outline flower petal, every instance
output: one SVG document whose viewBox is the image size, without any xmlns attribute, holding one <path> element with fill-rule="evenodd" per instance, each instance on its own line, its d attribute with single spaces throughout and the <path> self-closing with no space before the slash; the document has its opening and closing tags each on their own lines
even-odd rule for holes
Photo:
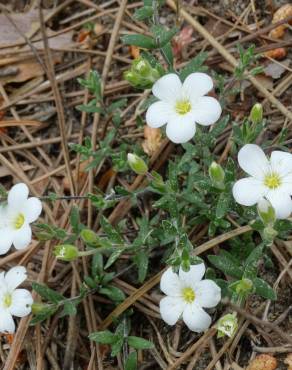
<svg viewBox="0 0 292 370">
<path fill-rule="evenodd" d="M 9 206 L 19 208 L 21 205 L 23 203 L 27 200 L 29 192 L 29 190 L 26 184 L 22 183 L 18 183 L 12 187 L 8 194 L 8 204 Z"/>
<path fill-rule="evenodd" d="M 168 122 L 167 126 L 166 127 L 166 134 L 169 139 L 173 142 L 177 144 L 187 143 L 186 142 L 192 139 L 195 134 L 196 130 L 196 126 L 194 121 L 191 119 L 190 115 L 185 114 L 187 115 L 172 115 Z"/>
<path fill-rule="evenodd" d="M 195 332 L 202 332 L 206 330 L 211 324 L 211 317 L 200 307 L 197 304 L 193 303 L 187 305 L 183 313 L 183 320 L 189 329 Z"/>
<path fill-rule="evenodd" d="M 23 249 L 27 247 L 31 241 L 32 237 L 32 232 L 30 226 L 27 224 L 20 229 L 16 231 L 14 231 L 13 239 L 13 243 L 16 249 Z"/>
<path fill-rule="evenodd" d="M 264 178 L 265 174 L 270 168 L 269 162 L 266 157 L 265 153 L 263 151 L 258 145 L 252 144 L 245 144 L 240 150 L 238 154 L 238 161 L 241 168 L 248 174 L 260 180 Z"/>
<path fill-rule="evenodd" d="M 9 291 L 12 291 L 26 280 L 27 276 L 26 268 L 22 266 L 16 266 L 12 268 L 5 274 L 5 281 L 7 285 Z"/>
<path fill-rule="evenodd" d="M 280 188 L 269 192 L 266 196 L 266 197 L 271 203 L 274 208 L 276 213 L 276 217 L 279 219 L 284 219 L 289 217 L 292 211 L 292 201 L 290 195 L 284 192 Z"/>
<path fill-rule="evenodd" d="M 220 118 L 222 111 L 222 109 L 220 103 L 215 98 L 207 96 L 203 96 L 203 97 L 198 98 L 194 104 L 192 104 L 192 115 L 195 121 L 200 124 L 206 126 L 213 124 Z"/>
<path fill-rule="evenodd" d="M 251 206 L 257 203 L 259 199 L 265 196 L 268 191 L 261 181 L 251 177 L 247 178 L 244 178 L 237 181 L 234 185 L 232 190 L 235 201 L 240 204 L 246 206 Z"/>
<path fill-rule="evenodd" d="M 15 332 L 15 326 L 14 321 L 11 314 L 7 310 L 1 309 L 0 312 L 0 332 L 3 333 L 11 333 L 11 334 Z"/>
<path fill-rule="evenodd" d="M 282 176 L 285 176 L 292 173 L 292 154 L 286 152 L 278 151 L 273 151 L 271 154 L 271 166 L 273 170 L 274 171 L 278 173 Z"/>
<path fill-rule="evenodd" d="M 38 198 L 34 197 L 30 197 L 25 203 L 23 210 L 23 212 L 25 216 L 26 222 L 30 223 L 36 221 L 41 213 L 42 211 L 42 205 L 41 201 Z"/>
<path fill-rule="evenodd" d="M 292 195 L 292 173 L 289 173 L 282 177 L 281 182 L 282 180 L 281 187 L 281 191 L 282 191 L 290 195 Z"/>
<path fill-rule="evenodd" d="M 177 297 L 181 296 L 182 292 L 182 285 L 178 275 L 172 271 L 172 268 L 170 267 L 163 273 L 161 278 L 160 285 L 160 290 L 165 294 L 173 297 Z"/>
<path fill-rule="evenodd" d="M 172 103 L 177 99 L 178 95 L 180 96 L 181 92 L 182 84 L 179 78 L 176 74 L 167 74 L 162 77 L 156 81 L 152 88 L 152 91 L 155 96 L 159 99 L 165 102 Z"/>
<path fill-rule="evenodd" d="M 0 255 L 6 254 L 12 245 L 12 241 L 13 242 L 11 230 L 7 228 L 3 228 L 1 229 L 0 230 Z"/>
<path fill-rule="evenodd" d="M 184 284 L 188 286 L 198 282 L 201 280 L 205 273 L 205 267 L 204 263 L 200 263 L 202 264 L 191 265 L 190 268 L 191 269 L 187 272 L 186 272 L 182 270 L 184 269 L 180 268 L 179 273 L 179 277 Z"/>
<path fill-rule="evenodd" d="M 197 304 L 202 307 L 209 308 L 215 307 L 220 301 L 221 299 L 221 290 L 220 288 L 214 281 L 206 279 L 206 280 L 199 281 L 196 285 L 195 294 L 195 299 Z"/>
<path fill-rule="evenodd" d="M 171 113 L 171 105 L 162 101 L 158 101 L 150 105 L 146 113 L 146 121 L 147 125 L 153 128 L 157 128 L 162 126 L 167 123 L 168 120 Z"/>
<path fill-rule="evenodd" d="M 18 317 L 23 317 L 29 315 L 31 311 L 31 306 L 33 302 L 33 299 L 31 294 L 28 290 L 24 289 L 16 289 L 12 294 L 12 303 L 10 307 L 9 308 L 11 314 Z"/>
<path fill-rule="evenodd" d="M 183 312 L 186 305 L 182 298 L 178 297 L 164 297 L 160 302 L 160 313 L 163 320 L 169 325 L 174 325 L 179 319 Z"/>
<path fill-rule="evenodd" d="M 212 78 L 208 75 L 204 73 L 198 72 L 189 75 L 184 81 L 182 91 L 183 89 L 183 94 L 186 94 L 186 97 L 190 97 L 191 99 L 192 100 L 196 99 L 205 95 L 213 88 L 213 82 Z"/>
</svg>

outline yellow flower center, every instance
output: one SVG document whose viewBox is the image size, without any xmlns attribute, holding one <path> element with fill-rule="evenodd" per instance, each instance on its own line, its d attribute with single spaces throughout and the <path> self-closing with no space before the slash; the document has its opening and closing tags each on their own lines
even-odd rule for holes
<svg viewBox="0 0 292 370">
<path fill-rule="evenodd" d="M 19 213 L 15 219 L 14 221 L 14 225 L 15 229 L 19 229 L 23 226 L 25 219 L 24 215 L 21 213 Z"/>
<path fill-rule="evenodd" d="M 11 294 L 7 293 L 4 296 L 3 302 L 3 306 L 6 308 L 10 307 L 12 303 L 12 298 Z"/>
<path fill-rule="evenodd" d="M 265 176 L 264 181 L 264 185 L 268 187 L 270 189 L 274 189 L 278 188 L 281 184 L 281 180 L 280 176 L 276 173 L 270 173 L 270 174 Z"/>
<path fill-rule="evenodd" d="M 179 102 L 178 100 L 175 106 L 175 109 L 178 114 L 183 115 L 189 112 L 190 112 L 191 108 L 191 104 L 189 100 L 180 100 Z"/>
<path fill-rule="evenodd" d="M 189 287 L 185 287 L 187 288 L 184 288 L 182 292 L 183 298 L 187 303 L 192 303 L 195 299 L 195 293 L 193 289 Z"/>
</svg>

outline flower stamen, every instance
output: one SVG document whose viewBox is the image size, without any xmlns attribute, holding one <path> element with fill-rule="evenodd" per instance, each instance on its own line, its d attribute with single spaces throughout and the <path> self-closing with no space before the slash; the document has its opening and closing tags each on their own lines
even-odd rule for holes
<svg viewBox="0 0 292 370">
<path fill-rule="evenodd" d="M 281 184 L 281 179 L 279 175 L 277 173 L 273 172 L 265 176 L 264 181 L 264 185 L 268 187 L 270 189 L 274 189 L 278 188 Z"/>
<path fill-rule="evenodd" d="M 12 303 L 12 297 L 10 293 L 6 293 L 3 298 L 3 306 L 6 308 L 10 307 Z"/>
<path fill-rule="evenodd" d="M 178 114 L 183 115 L 187 114 L 191 109 L 191 104 L 189 100 L 181 100 L 176 102 L 175 109 Z"/>
<path fill-rule="evenodd" d="M 24 215 L 21 213 L 19 213 L 15 219 L 14 221 L 14 225 L 15 229 L 19 229 L 23 226 L 25 219 Z"/>
<path fill-rule="evenodd" d="M 187 288 L 184 288 L 182 292 L 183 298 L 187 303 L 192 303 L 195 299 L 195 293 L 193 289 L 189 287 L 185 287 Z"/>
</svg>

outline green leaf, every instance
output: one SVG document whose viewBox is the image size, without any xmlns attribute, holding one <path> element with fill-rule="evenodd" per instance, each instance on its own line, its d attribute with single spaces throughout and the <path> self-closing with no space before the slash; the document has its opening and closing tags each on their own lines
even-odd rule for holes
<svg viewBox="0 0 292 370">
<path fill-rule="evenodd" d="M 138 281 L 141 283 L 145 280 L 148 269 L 149 259 L 149 254 L 144 251 L 139 251 L 134 258 L 134 260 L 138 268 Z"/>
<path fill-rule="evenodd" d="M 124 300 L 125 299 L 125 295 L 123 292 L 123 291 L 116 287 L 112 286 L 108 286 L 100 289 L 99 292 L 100 293 L 107 296 L 109 298 L 113 301 L 115 302 L 119 302 Z"/>
<path fill-rule="evenodd" d="M 125 366 L 125 370 L 136 370 L 137 368 L 137 355 L 136 351 L 134 351 L 130 353 L 126 361 Z"/>
<path fill-rule="evenodd" d="M 276 300 L 277 298 L 276 292 L 275 292 L 269 284 L 262 279 L 258 278 L 256 278 L 253 280 L 253 284 L 255 288 L 256 293 L 264 298 L 272 300 Z"/>
<path fill-rule="evenodd" d="M 73 206 L 70 215 L 70 223 L 74 232 L 74 233 L 78 234 L 79 232 L 80 227 L 80 223 L 79 210 L 77 206 Z"/>
<path fill-rule="evenodd" d="M 111 240 L 112 241 L 117 244 L 124 244 L 123 238 L 121 236 L 117 231 L 109 222 L 103 215 L 100 220 L 100 224 L 103 230 Z"/>
<path fill-rule="evenodd" d="M 138 337 L 134 336 L 128 336 L 127 339 L 128 345 L 136 349 L 149 349 L 154 348 L 154 344 L 149 341 L 143 338 Z"/>
<path fill-rule="evenodd" d="M 117 249 L 112 253 L 107 261 L 107 262 L 104 268 L 105 269 L 109 268 L 119 257 L 123 252 L 124 250 L 124 248 L 121 248 Z"/>
<path fill-rule="evenodd" d="M 97 253 L 93 256 L 91 266 L 91 270 L 93 277 L 100 275 L 103 271 L 103 258 L 102 254 L 98 253 Z"/>
<path fill-rule="evenodd" d="M 117 336 L 108 330 L 106 330 L 104 331 L 94 332 L 89 335 L 89 339 L 98 343 L 107 344 L 112 344 L 116 342 L 118 338 Z"/>
<path fill-rule="evenodd" d="M 93 100 L 88 103 L 88 104 L 77 105 L 76 108 L 78 110 L 82 112 L 91 113 L 102 113 L 103 111 L 103 109 L 99 106 L 97 106 L 95 100 Z"/>
<path fill-rule="evenodd" d="M 65 299 L 65 297 L 59 293 L 51 289 L 45 285 L 40 284 L 35 282 L 33 282 L 32 285 L 33 290 L 34 290 L 44 299 L 56 304 Z"/>
<path fill-rule="evenodd" d="M 208 54 L 205 52 L 200 52 L 197 56 L 190 61 L 180 72 L 180 77 L 183 82 L 189 74 L 200 71 L 200 72 L 205 71 L 206 71 L 207 67 L 201 65 L 205 62 L 206 58 L 207 60 Z"/>
<path fill-rule="evenodd" d="M 263 255 L 263 251 L 264 245 L 260 245 L 254 249 L 247 258 L 245 262 L 243 278 L 246 278 L 252 280 L 256 277 L 257 273 L 257 268 L 259 260 L 262 256 Z"/>
<path fill-rule="evenodd" d="M 77 313 L 76 303 L 68 301 L 64 303 L 63 310 L 60 315 L 60 317 L 67 316 L 67 315 L 70 316 L 76 315 Z"/>
<path fill-rule="evenodd" d="M 231 257 L 224 253 L 223 255 L 222 253 L 219 255 L 210 255 L 208 256 L 208 260 L 216 267 L 228 275 L 241 279 L 243 272 L 242 268 L 236 264 L 234 260 Z"/>
<path fill-rule="evenodd" d="M 223 218 L 227 213 L 229 209 L 230 202 L 230 198 L 229 194 L 223 193 L 221 193 L 219 197 L 216 209 L 216 218 Z"/>
<path fill-rule="evenodd" d="M 144 6 L 144 7 L 137 9 L 134 14 L 134 18 L 139 21 L 141 21 L 150 17 L 153 15 L 153 10 L 152 6 Z"/>
<path fill-rule="evenodd" d="M 176 28 L 176 27 L 170 30 L 167 30 L 167 28 L 163 26 L 159 25 L 155 25 L 151 27 L 151 30 L 154 35 L 156 39 L 156 47 L 161 48 L 163 48 L 166 44 L 170 42 L 173 36 L 178 32 L 178 28 Z"/>
<path fill-rule="evenodd" d="M 161 47 L 162 51 L 166 57 L 168 62 L 171 67 L 172 70 L 173 68 L 173 60 L 174 62 L 172 47 L 170 42 L 166 43 L 162 48 Z"/>
<path fill-rule="evenodd" d="M 120 337 L 116 342 L 112 344 L 111 349 L 112 349 L 111 354 L 112 357 L 114 357 L 121 352 L 122 347 L 124 342 L 124 338 L 122 337 Z"/>
<path fill-rule="evenodd" d="M 122 37 L 121 38 L 121 39 L 124 44 L 137 46 L 143 48 L 148 49 L 152 49 L 156 48 L 156 44 L 154 39 L 152 37 L 138 34 L 133 34 L 131 35 L 126 35 Z"/>
</svg>

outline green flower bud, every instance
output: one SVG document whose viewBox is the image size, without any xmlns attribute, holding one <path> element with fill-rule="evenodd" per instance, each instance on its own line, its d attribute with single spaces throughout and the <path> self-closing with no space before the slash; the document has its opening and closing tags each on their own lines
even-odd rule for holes
<svg viewBox="0 0 292 370">
<path fill-rule="evenodd" d="M 238 295 L 245 295 L 249 293 L 253 290 L 253 283 L 250 279 L 244 278 L 239 282 L 239 283 L 236 288 L 236 293 L 237 291 Z"/>
<path fill-rule="evenodd" d="M 81 239 L 83 240 L 85 244 L 88 244 L 92 246 L 99 246 L 99 242 L 98 244 L 99 239 L 94 231 L 93 231 L 89 229 L 83 229 L 80 234 Z"/>
<path fill-rule="evenodd" d="M 144 88 L 148 88 L 152 87 L 153 83 L 160 78 L 160 74 L 157 69 L 153 68 L 147 60 L 141 57 L 136 59 L 132 62 L 131 69 L 125 72 L 124 73 L 124 79 L 128 81 L 132 85 L 135 87 Z"/>
<path fill-rule="evenodd" d="M 223 190 L 225 187 L 224 180 L 225 182 L 225 174 L 223 169 L 220 164 L 217 164 L 217 163 L 213 161 L 210 166 L 209 169 L 209 175 L 213 185 L 215 187 L 218 189 Z"/>
<path fill-rule="evenodd" d="M 31 305 L 31 312 L 34 314 L 38 314 L 43 312 L 47 310 L 48 309 L 48 305 L 46 304 L 41 303 L 37 302 L 36 302 Z"/>
<path fill-rule="evenodd" d="M 250 114 L 250 120 L 251 120 L 253 124 L 258 124 L 262 122 L 263 118 L 263 108 L 261 104 L 260 103 L 256 103 L 252 108 Z"/>
<path fill-rule="evenodd" d="M 124 75 L 124 79 L 128 81 L 131 85 L 135 86 L 135 87 L 139 85 L 139 75 L 138 77 L 136 73 L 135 73 L 130 70 L 126 71 L 125 70 L 123 77 Z"/>
<path fill-rule="evenodd" d="M 148 171 L 148 167 L 144 160 L 142 159 L 138 156 L 134 154 L 130 153 L 128 153 L 127 157 L 129 165 L 134 172 L 139 175 L 145 175 Z"/>
<path fill-rule="evenodd" d="M 142 58 L 138 58 L 134 60 L 132 64 L 132 69 L 140 75 L 144 77 L 148 76 L 151 72 L 152 68 L 148 61 Z"/>
<path fill-rule="evenodd" d="M 57 259 L 59 259 L 65 261 L 72 261 L 78 258 L 79 253 L 77 248 L 73 245 L 67 244 L 62 244 L 64 245 L 59 245 L 54 248 L 54 252 L 53 252 Z"/>
<path fill-rule="evenodd" d="M 244 278 L 240 280 L 234 282 L 229 285 L 229 289 L 241 297 L 246 297 L 251 293 L 254 291 L 253 283 L 250 279 Z"/>
<path fill-rule="evenodd" d="M 231 337 L 236 333 L 238 326 L 238 321 L 236 313 L 231 313 L 233 314 L 227 314 L 220 318 L 218 321 L 216 326 L 218 331 L 217 337 L 220 338 L 226 335 L 226 336 Z"/>
<path fill-rule="evenodd" d="M 257 205 L 257 208 L 258 214 L 261 220 L 265 226 L 273 226 L 276 221 L 276 215 L 275 211 L 273 207 L 269 201 L 263 198 L 261 199 L 260 199 Z"/>
</svg>

